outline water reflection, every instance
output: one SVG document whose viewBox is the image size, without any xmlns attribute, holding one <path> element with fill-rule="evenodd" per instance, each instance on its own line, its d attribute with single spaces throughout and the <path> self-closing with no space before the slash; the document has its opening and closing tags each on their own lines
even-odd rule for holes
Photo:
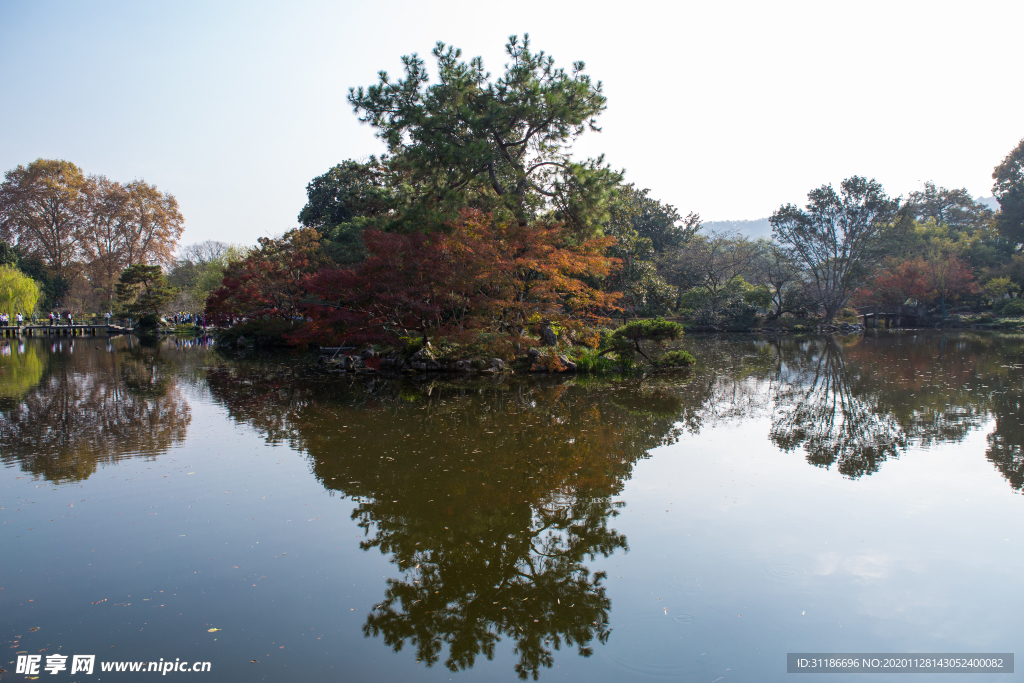
<svg viewBox="0 0 1024 683">
<path fill-rule="evenodd" d="M 23 343 L 4 340 L 0 345 L 0 399 L 17 399 L 26 391 L 38 383 L 44 370 L 46 354 L 40 354 L 36 345 L 31 344 L 27 346 Z"/>
<path fill-rule="evenodd" d="M 47 343 L 37 340 L 26 340 L 23 353 L 0 360 L 4 364 L 15 358 L 19 369 L 7 375 L 8 365 L 4 365 L 5 375 L 17 378 L 13 384 L 5 384 L 0 399 L 0 459 L 6 466 L 17 464 L 23 471 L 56 482 L 80 481 L 95 473 L 99 465 L 131 456 L 154 457 L 184 440 L 191 417 L 190 407 L 177 385 L 174 368 L 165 362 L 158 350 L 129 345 L 128 339 L 117 342 L 118 352 L 108 341 Z M 45 366 L 37 359 L 40 354 L 50 359 Z M 54 347 L 46 355 L 44 345 Z"/>
<path fill-rule="evenodd" d="M 665 391 L 524 381 L 511 386 L 438 383 L 424 386 L 372 381 L 329 386 L 298 380 L 285 368 L 250 373 L 227 368 L 209 374 L 210 388 L 236 418 L 260 428 L 271 440 L 282 439 L 308 453 L 314 474 L 326 487 L 356 500 L 352 516 L 364 531 L 363 550 L 378 549 L 400 570 L 400 577 L 387 580 L 383 596 L 365 620 L 364 635 L 381 638 L 397 652 L 408 644 L 427 667 L 441 661 L 452 671 L 472 667 L 478 657 L 494 658 L 496 644 L 505 637 L 513 640 L 518 677 L 536 679 L 542 669 L 553 665 L 555 651 L 568 647 L 587 657 L 595 644 L 607 642 L 610 606 L 602 572 L 591 572 L 585 562 L 628 549 L 626 538 L 609 526 L 620 504 L 613 500 L 637 461 L 653 447 L 676 440 L 680 432 L 675 419 L 683 411 L 679 398 Z"/>
<path fill-rule="evenodd" d="M 802 451 L 809 463 L 854 478 L 869 475 L 908 448 L 959 441 L 993 415 L 997 421 L 989 457 L 1017 489 L 1024 479 L 1020 395 L 1022 343 L 1015 338 L 965 335 L 882 335 L 866 337 L 741 341 L 706 338 L 687 341 L 701 362 L 694 374 L 616 383 L 528 379 L 499 383 L 416 383 L 344 378 L 320 379 L 290 365 L 227 365 L 208 373 L 209 388 L 235 419 L 257 428 L 270 442 L 283 442 L 309 455 L 313 473 L 324 486 L 356 501 L 352 516 L 367 534 L 361 547 L 385 552 L 400 571 L 366 619 L 364 634 L 381 638 L 396 651 L 409 644 L 426 666 L 441 662 L 453 671 L 471 667 L 480 655 L 491 659 L 501 638 L 513 639 L 519 677 L 535 677 L 554 662 L 554 651 L 570 646 L 586 657 L 608 638 L 609 603 L 601 574 L 589 571 L 586 560 L 627 549 L 626 539 L 609 526 L 620 504 L 614 500 L 638 460 L 652 448 L 733 420 L 768 417 L 768 436 L 782 451 Z"/>
<path fill-rule="evenodd" d="M 1020 394 L 1024 375 L 1019 364 L 1024 346 L 1017 336 L 919 334 L 890 334 L 847 338 L 786 339 L 735 344 L 709 339 L 692 342 L 706 364 L 703 415 L 690 421 L 701 425 L 760 415 L 771 416 L 770 438 L 782 451 L 803 451 L 810 465 L 835 469 L 844 476 L 855 478 L 876 472 L 887 459 L 896 457 L 912 445 L 921 448 L 943 443 L 956 443 L 993 416 L 997 429 L 990 437 L 989 457 L 1018 490 L 1024 478 L 1020 452 L 1024 432 L 1013 429 L 1021 426 Z M 1022 472 L 1016 480 L 1009 472 Z"/>
<path fill-rule="evenodd" d="M 995 428 L 987 437 L 989 446 L 987 457 L 1010 483 L 1014 489 L 1020 491 L 1024 485 L 1024 452 L 1021 447 L 1024 443 L 1024 398 L 1020 389 L 998 393 L 993 398 L 993 411 L 996 422 Z"/>
<path fill-rule="evenodd" d="M 298 359 L 264 362 L 217 356 L 174 340 L 149 349 L 113 341 L 48 348 L 33 342 L 0 355 L 0 447 L 3 462 L 54 481 L 84 480 L 101 464 L 132 455 L 153 456 L 184 440 L 191 417 L 183 386 L 203 387 L 234 421 L 255 429 L 269 442 L 287 444 L 308 458 L 311 473 L 328 491 L 343 496 L 363 534 L 362 550 L 383 553 L 397 568 L 363 622 L 363 634 L 399 651 L 408 646 L 422 664 L 460 670 L 496 656 L 501 641 L 510 644 L 520 678 L 536 678 L 564 650 L 586 657 L 609 640 L 612 605 L 603 573 L 593 570 L 595 560 L 628 550 L 627 538 L 614 528 L 622 491 L 636 464 L 656 447 L 739 420 L 764 419 L 764 436 L 784 451 L 801 454 L 809 463 L 854 479 L 872 474 L 908 449 L 960 442 L 974 430 L 992 424 L 987 457 L 1017 491 L 1024 485 L 1023 338 L 1007 336 L 902 333 L 848 338 L 757 340 L 695 338 L 685 341 L 700 363 L 691 373 L 611 382 L 517 376 L 507 380 L 413 382 L 321 374 Z"/>
</svg>

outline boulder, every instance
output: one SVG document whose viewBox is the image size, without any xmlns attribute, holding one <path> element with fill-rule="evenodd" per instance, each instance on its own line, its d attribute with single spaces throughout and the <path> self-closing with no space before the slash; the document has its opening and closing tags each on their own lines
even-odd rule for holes
<svg viewBox="0 0 1024 683">
<path fill-rule="evenodd" d="M 376 357 L 376 352 L 370 348 L 366 348 L 360 353 L 360 357 L 365 360 Z"/>
<path fill-rule="evenodd" d="M 245 347 L 247 343 L 247 339 L 243 336 L 239 336 L 235 344 L 239 347 Z"/>
<path fill-rule="evenodd" d="M 483 359 L 477 358 L 473 358 L 470 362 L 471 367 L 476 370 L 483 370 L 487 365 Z"/>
<path fill-rule="evenodd" d="M 505 364 L 503 360 L 499 358 L 491 358 L 488 364 L 488 367 L 500 372 L 505 370 Z"/>
<path fill-rule="evenodd" d="M 461 372 L 468 372 L 471 368 L 469 361 L 464 360 L 460 360 L 455 362 L 455 370 Z"/>
<path fill-rule="evenodd" d="M 550 325 L 544 324 L 540 330 L 540 335 L 542 343 L 547 346 L 555 346 L 557 343 L 557 336 Z"/>
<path fill-rule="evenodd" d="M 426 361 L 435 359 L 431 349 L 428 345 L 415 352 L 410 358 L 411 361 L 416 362 Z"/>
<path fill-rule="evenodd" d="M 576 372 L 577 368 L 576 364 L 564 355 L 559 355 L 558 358 L 561 363 L 566 367 L 564 371 L 569 372 Z"/>
<path fill-rule="evenodd" d="M 532 363 L 536 363 L 542 355 L 541 350 L 534 348 L 530 348 L 527 353 L 528 360 Z"/>
<path fill-rule="evenodd" d="M 426 362 L 426 371 L 440 371 L 442 368 L 441 363 L 435 360 L 431 360 Z"/>
</svg>

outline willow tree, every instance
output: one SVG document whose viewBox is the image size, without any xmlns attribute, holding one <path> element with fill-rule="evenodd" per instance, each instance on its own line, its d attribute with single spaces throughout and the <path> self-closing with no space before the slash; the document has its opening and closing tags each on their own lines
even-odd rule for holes
<svg viewBox="0 0 1024 683">
<path fill-rule="evenodd" d="M 601 83 L 592 81 L 581 61 L 574 62 L 570 72 L 556 66 L 551 55 L 531 51 L 528 37 L 511 36 L 505 48 L 509 59 L 502 76 L 493 81 L 480 56 L 463 62 L 462 51 L 439 42 L 432 53 L 438 64 L 437 82 L 431 83 L 423 61 L 415 54 L 403 57 L 405 77 L 394 81 L 383 71 L 376 85 L 350 90 L 348 100 L 362 121 L 373 126 L 389 149 L 391 169 L 402 178 L 411 195 L 404 216 L 421 225 L 453 219 L 462 208 L 473 207 L 500 214 L 507 212 L 524 224 L 543 216 L 557 218 L 581 235 L 597 231 L 605 221 L 621 175 L 606 165 L 602 157 L 576 161 L 571 156 L 572 143 L 587 130 L 599 131 L 595 118 L 607 107 Z"/>
<path fill-rule="evenodd" d="M 14 315 L 18 313 L 29 315 L 34 312 L 41 293 L 39 287 L 36 282 L 11 265 L 1 265 L 0 270 L 0 312 Z"/>
</svg>

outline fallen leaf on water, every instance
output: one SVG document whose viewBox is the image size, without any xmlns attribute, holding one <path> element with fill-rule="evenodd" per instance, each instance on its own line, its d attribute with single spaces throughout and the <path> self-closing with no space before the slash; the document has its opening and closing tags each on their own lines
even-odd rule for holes
<svg viewBox="0 0 1024 683">
<path fill-rule="evenodd" d="M 223 629 L 217 628 L 211 628 L 207 630 L 209 631 L 207 632 L 216 632 L 221 630 Z"/>
<path fill-rule="evenodd" d="M 34 632 L 40 630 L 41 627 L 33 627 L 29 629 L 31 631 L 29 632 Z"/>
<path fill-rule="evenodd" d="M 106 602 L 108 599 L 105 598 L 91 603 L 95 605 L 104 602 Z"/>
<path fill-rule="evenodd" d="M 257 663 L 259 662 L 255 659 L 253 659 L 249 662 L 252 663 Z"/>
</svg>

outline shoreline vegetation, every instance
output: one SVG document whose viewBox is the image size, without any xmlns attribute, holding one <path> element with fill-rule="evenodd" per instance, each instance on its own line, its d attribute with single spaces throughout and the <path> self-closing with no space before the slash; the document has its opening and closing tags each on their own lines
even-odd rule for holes
<svg viewBox="0 0 1024 683">
<path fill-rule="evenodd" d="M 104 316 L 130 320 L 135 332 L 152 337 L 167 331 L 214 330 L 222 348 L 318 347 L 333 350 L 322 359 L 329 370 L 381 372 L 572 372 L 604 374 L 689 368 L 694 358 L 670 345 L 687 332 L 782 334 L 856 333 L 878 327 L 1024 330 L 1024 139 L 993 170 L 996 212 L 964 191 L 928 183 L 905 197 L 890 197 L 876 180 L 856 175 L 809 191 L 804 206 L 785 203 L 770 217 L 771 240 L 705 229 L 698 213 L 685 214 L 641 189 L 601 156 L 581 160 L 572 153 L 577 138 L 601 132 L 597 121 L 608 105 L 602 86 L 579 60 L 564 68 L 524 37 L 511 36 L 505 46 L 508 61 L 496 77 L 452 46 L 436 44 L 433 70 L 417 55 L 406 56 L 398 78 L 382 72 L 376 85 L 349 89 L 348 101 L 359 120 L 372 128 L 386 150 L 379 156 L 345 160 L 309 182 L 296 228 L 250 247 L 210 241 L 178 247 L 184 221 L 174 196 L 140 180 L 125 184 L 85 173 L 68 161 L 40 159 L 7 172 L 0 187 L 0 314 L 30 318 Z"/>
</svg>

